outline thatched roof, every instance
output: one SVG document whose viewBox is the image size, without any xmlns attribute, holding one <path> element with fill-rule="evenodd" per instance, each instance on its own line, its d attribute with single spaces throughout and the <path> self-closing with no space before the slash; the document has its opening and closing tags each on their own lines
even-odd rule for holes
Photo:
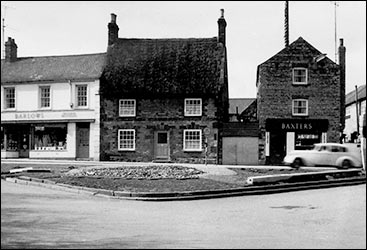
<svg viewBox="0 0 367 250">
<path fill-rule="evenodd" d="M 101 88 L 101 92 L 106 98 L 115 96 L 134 95 L 151 97 L 157 95 L 162 96 L 171 96 L 192 94 L 193 95 L 219 95 L 227 83 L 224 76 L 226 64 L 225 59 L 225 47 L 214 38 L 210 38 L 194 39 L 196 38 L 184 39 L 120 39 L 108 48 L 107 57 L 107 63 L 103 77 Z"/>
</svg>

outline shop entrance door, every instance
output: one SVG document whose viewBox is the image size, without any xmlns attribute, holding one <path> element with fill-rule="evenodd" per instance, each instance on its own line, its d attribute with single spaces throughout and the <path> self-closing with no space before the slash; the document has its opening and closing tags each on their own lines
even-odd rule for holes
<svg viewBox="0 0 367 250">
<path fill-rule="evenodd" d="M 20 127 L 19 138 L 20 136 L 18 145 L 19 153 L 19 158 L 29 158 L 29 150 L 30 144 L 29 135 L 30 137 L 29 131 L 29 127 L 27 132 L 27 127 Z"/>
<path fill-rule="evenodd" d="M 286 154 L 286 133 L 282 132 L 270 132 L 270 155 L 269 160 L 271 165 L 277 165 L 281 164 Z"/>
<path fill-rule="evenodd" d="M 90 128 L 89 127 L 89 123 L 78 123 L 76 127 L 76 158 L 83 159 L 88 159 L 89 157 L 89 132 Z"/>
<path fill-rule="evenodd" d="M 158 160 L 169 160 L 169 139 L 168 132 L 163 131 L 165 132 L 156 132 L 155 135 L 155 158 Z"/>
</svg>

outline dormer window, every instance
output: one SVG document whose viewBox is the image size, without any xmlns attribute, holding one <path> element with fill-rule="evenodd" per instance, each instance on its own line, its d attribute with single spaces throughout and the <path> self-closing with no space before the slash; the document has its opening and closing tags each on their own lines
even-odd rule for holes
<svg viewBox="0 0 367 250">
<path fill-rule="evenodd" d="M 202 114 L 202 99 L 200 98 L 188 98 L 186 99 L 185 100 L 185 109 L 184 107 L 185 116 L 201 116 Z"/>
<path fill-rule="evenodd" d="M 119 116 L 122 117 L 132 117 L 136 116 L 136 100 L 134 99 L 120 99 L 119 102 Z"/>
<path fill-rule="evenodd" d="M 293 75 L 292 73 L 293 79 L 293 84 L 298 85 L 307 85 L 308 81 L 307 82 L 308 74 L 307 69 L 305 68 L 293 68 Z"/>
</svg>

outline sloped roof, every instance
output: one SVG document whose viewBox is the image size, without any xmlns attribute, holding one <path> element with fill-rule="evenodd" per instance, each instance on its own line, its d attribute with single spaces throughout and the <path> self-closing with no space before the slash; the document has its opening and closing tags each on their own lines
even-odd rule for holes
<svg viewBox="0 0 367 250">
<path fill-rule="evenodd" d="M 298 39 L 293 42 L 288 46 L 284 48 L 279 52 L 260 65 L 267 63 L 267 62 L 275 60 L 280 57 L 285 59 L 288 61 L 301 60 L 308 61 L 313 60 L 324 54 L 322 53 L 309 43 L 301 37 L 298 38 Z M 327 57 L 323 57 L 323 58 L 336 65 L 336 63 L 331 60 Z M 294 52 L 300 51 L 300 54 Z"/>
<path fill-rule="evenodd" d="M 229 101 L 229 114 L 236 114 L 237 109 L 238 107 L 238 113 L 240 114 L 250 106 L 256 99 L 257 98 L 230 98 Z"/>
<path fill-rule="evenodd" d="M 159 95 L 202 94 L 218 94 L 222 90 L 225 83 L 224 76 L 220 74 L 225 68 L 225 47 L 214 38 L 163 39 L 124 39 L 120 38 L 112 45 L 108 48 L 107 64 L 104 76 L 105 81 L 102 85 L 101 91 L 105 93 L 120 95 L 124 93 L 144 95 Z"/>
<path fill-rule="evenodd" d="M 88 79 L 98 79 L 102 74 L 105 62 L 106 53 L 100 53 L 96 54 L 73 55 L 59 56 L 31 57 L 23 57 L 19 58 L 14 62 L 6 62 L 5 60 L 1 60 L 1 83 L 19 83 L 24 82 L 47 81 L 75 80 Z"/>
<path fill-rule="evenodd" d="M 339 66 L 325 55 L 322 53 L 309 43 L 301 37 L 293 42 L 273 56 L 264 62 L 257 66 L 257 76 L 256 83 L 257 85 L 259 80 L 260 74 L 260 69 L 262 65 L 268 64 L 274 62 L 300 62 L 307 63 L 314 62 L 319 60 L 334 66 L 337 67 Z"/>
<path fill-rule="evenodd" d="M 362 86 L 358 86 L 357 90 L 358 100 L 361 100 L 366 99 L 366 85 L 360 85 Z M 350 92 L 349 92 L 346 96 L 345 104 L 348 105 L 354 103 L 356 100 L 356 91 L 354 90 Z"/>
</svg>

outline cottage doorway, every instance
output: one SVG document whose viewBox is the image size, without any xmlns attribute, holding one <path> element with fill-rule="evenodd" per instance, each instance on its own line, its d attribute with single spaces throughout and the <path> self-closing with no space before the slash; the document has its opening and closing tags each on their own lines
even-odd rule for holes
<svg viewBox="0 0 367 250">
<path fill-rule="evenodd" d="M 77 141 L 76 148 L 76 158 L 79 159 L 88 159 L 89 157 L 89 136 L 90 132 L 89 123 L 78 123 L 76 127 L 76 143 Z"/>
<path fill-rule="evenodd" d="M 158 160 L 169 160 L 169 136 L 169 132 L 165 131 L 157 131 L 155 134 L 155 159 Z"/>
</svg>

